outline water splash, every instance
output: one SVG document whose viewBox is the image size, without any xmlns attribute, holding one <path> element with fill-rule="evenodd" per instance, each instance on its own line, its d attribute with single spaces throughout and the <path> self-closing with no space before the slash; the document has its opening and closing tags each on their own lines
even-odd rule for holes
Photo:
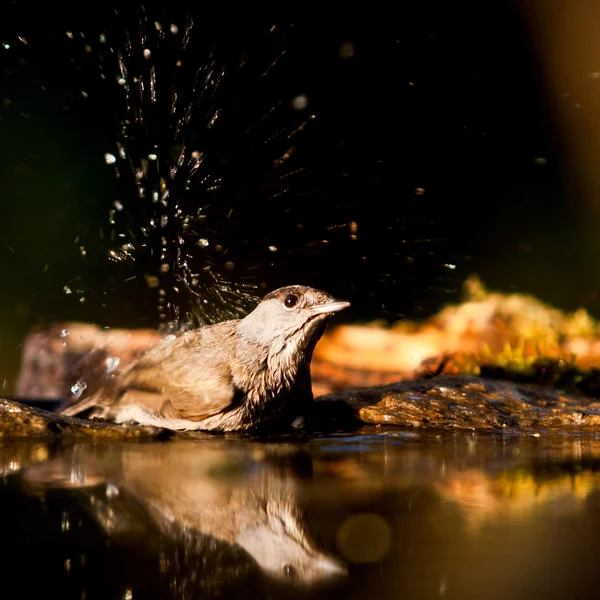
<svg viewBox="0 0 600 600">
<path fill-rule="evenodd" d="M 120 363 L 120 358 L 116 357 L 110 357 L 110 356 L 105 359 L 106 370 L 106 374 L 112 374 L 118 367 Z"/>
<path fill-rule="evenodd" d="M 276 56 L 251 66 L 256 59 L 222 44 L 205 41 L 208 33 L 190 17 L 183 22 L 162 23 L 145 15 L 137 25 L 127 30 L 121 44 L 115 43 L 118 66 L 116 84 L 123 92 L 124 110 L 115 151 L 107 152 L 104 159 L 124 186 L 130 188 L 109 211 L 108 221 L 113 230 L 109 239 L 126 239 L 128 243 L 108 249 L 109 261 L 127 263 L 150 288 L 158 290 L 157 310 L 160 321 L 184 328 L 196 321 L 207 322 L 245 314 L 257 300 L 257 288 L 263 284 L 256 273 L 267 263 L 265 256 L 286 243 L 272 244 L 274 224 L 265 220 L 253 189 L 266 177 L 268 185 L 268 201 L 285 202 L 293 196 L 288 178 L 302 171 L 302 166 L 294 163 L 296 145 L 315 115 L 297 116 L 309 105 L 306 94 L 290 95 L 288 101 L 258 98 L 256 86 L 273 76 L 285 52 L 285 36 L 272 27 L 263 46 L 276 48 Z"/>
<path fill-rule="evenodd" d="M 71 388 L 71 390 L 70 390 L 73 395 L 74 399 L 79 399 L 85 391 L 87 388 L 87 384 L 86 382 L 82 380 L 78 380 Z"/>
</svg>

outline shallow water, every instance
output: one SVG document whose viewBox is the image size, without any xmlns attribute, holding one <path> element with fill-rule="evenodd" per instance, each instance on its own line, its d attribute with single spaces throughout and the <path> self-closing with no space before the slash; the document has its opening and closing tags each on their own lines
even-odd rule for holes
<svg viewBox="0 0 600 600">
<path fill-rule="evenodd" d="M 406 432 L 395 429 L 365 428 L 354 434 L 314 438 L 284 437 L 262 440 L 200 436 L 160 442 L 69 445 L 16 441 L 0 441 L 0 467 L 4 475 L 0 498 L 3 513 L 2 578 L 7 589 L 16 584 L 21 599 L 51 592 L 63 598 L 178 598 L 232 597 L 449 598 L 556 598 L 597 596 L 600 536 L 600 437 L 514 437 Z"/>
</svg>

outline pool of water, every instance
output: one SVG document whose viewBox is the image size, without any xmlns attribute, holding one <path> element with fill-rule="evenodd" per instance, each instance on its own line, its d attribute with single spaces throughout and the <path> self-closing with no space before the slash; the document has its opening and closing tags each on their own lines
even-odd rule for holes
<svg viewBox="0 0 600 600">
<path fill-rule="evenodd" d="M 348 435 L 257 439 L 201 436 L 158 442 L 105 443 L 68 445 L 35 441 L 0 441 L 0 505 L 3 514 L 1 575 L 6 589 L 18 589 L 13 598 L 39 597 L 50 593 L 62 598 L 301 598 L 556 598 L 597 596 L 600 557 L 600 437 L 538 437 L 423 433 L 368 427 Z"/>
</svg>

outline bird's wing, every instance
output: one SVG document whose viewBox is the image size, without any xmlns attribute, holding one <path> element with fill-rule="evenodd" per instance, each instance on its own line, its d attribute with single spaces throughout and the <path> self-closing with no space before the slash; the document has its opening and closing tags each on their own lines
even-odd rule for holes
<svg viewBox="0 0 600 600">
<path fill-rule="evenodd" d="M 125 406 L 134 404 L 153 414 L 167 418 L 201 420 L 219 412 L 231 404 L 236 393 L 224 346 L 214 341 L 222 339 L 232 327 L 231 321 L 183 336 L 170 343 L 160 344 L 147 352 L 119 373 L 105 380 L 101 388 L 91 395 L 63 408 L 60 412 L 72 416 L 94 408 L 94 414 L 107 418 L 113 417 Z"/>
<path fill-rule="evenodd" d="M 139 362 L 128 372 L 122 383 L 124 392 L 118 401 L 119 405 L 135 403 L 160 416 L 190 420 L 201 420 L 219 412 L 231 404 L 234 398 L 235 390 L 230 369 L 226 363 L 206 357 L 201 364 L 197 364 L 192 368 L 188 365 L 179 364 L 171 365 L 167 368 L 162 364 Z"/>
</svg>

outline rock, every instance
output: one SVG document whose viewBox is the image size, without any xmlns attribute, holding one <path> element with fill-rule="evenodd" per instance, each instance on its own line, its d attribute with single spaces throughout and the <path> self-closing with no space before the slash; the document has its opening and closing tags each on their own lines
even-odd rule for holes
<svg viewBox="0 0 600 600">
<path fill-rule="evenodd" d="M 119 425 L 97 420 L 90 420 L 67 417 L 24 405 L 18 402 L 0 398 L 0 438 L 43 437 L 79 438 L 126 439 L 151 438 L 160 436 L 165 431 L 159 428 L 129 424 Z"/>
<path fill-rule="evenodd" d="M 443 375 L 366 388 L 354 388 L 318 398 L 318 403 L 342 402 L 351 406 L 357 418 L 366 423 L 381 425 L 395 425 L 410 428 L 458 429 L 463 430 L 513 433 L 600 432 L 600 403 L 595 399 L 572 395 L 567 395 L 556 389 L 532 384 L 517 384 L 509 381 L 491 380 L 470 376 L 447 376 Z"/>
</svg>

